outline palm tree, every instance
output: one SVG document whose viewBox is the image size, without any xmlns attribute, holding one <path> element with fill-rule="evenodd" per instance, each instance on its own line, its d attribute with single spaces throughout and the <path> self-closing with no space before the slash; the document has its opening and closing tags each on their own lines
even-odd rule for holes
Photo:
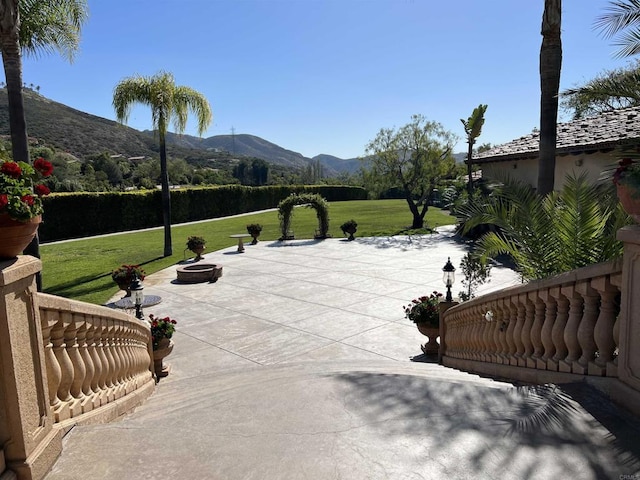
<svg viewBox="0 0 640 480">
<path fill-rule="evenodd" d="M 81 27 L 88 17 L 87 0 L 58 0 L 54 2 L 44 1 L 12 0 L 0 0 L 0 47 L 5 75 L 8 99 L 9 117 L 13 159 L 29 161 L 28 139 L 22 92 L 22 72 L 21 47 L 26 53 L 33 54 L 59 52 L 72 61 L 74 54 L 78 49 Z M 37 235 L 24 252 L 40 258 L 38 236 Z M 36 277 L 38 291 L 42 288 L 41 276 L 39 272 Z"/>
<path fill-rule="evenodd" d="M 595 22 L 596 27 L 603 31 L 606 38 L 611 38 L 620 34 L 614 44 L 620 48 L 616 56 L 619 57 L 627 57 L 640 53 L 640 0 L 617 0 L 611 1 L 606 13 L 598 17 Z M 623 33 L 624 29 L 630 29 Z"/>
<path fill-rule="evenodd" d="M 468 120 L 461 119 L 467 137 L 468 149 L 467 160 L 468 182 L 467 188 L 470 196 L 473 192 L 472 171 L 472 162 L 473 146 L 480 135 L 484 124 L 484 115 L 488 106 L 481 104 L 475 108 Z"/>
<path fill-rule="evenodd" d="M 565 90 L 562 94 L 564 98 L 563 103 L 565 110 L 571 111 L 575 120 L 580 118 L 622 108 L 635 107 L 640 105 L 640 62 L 636 61 L 632 66 L 610 71 L 605 71 L 581 86 Z"/>
<path fill-rule="evenodd" d="M 540 128 L 539 163 L 538 170 L 538 193 L 543 196 L 553 191 L 555 179 L 555 151 L 556 153 L 558 98 L 562 60 L 561 25 L 561 0 L 545 0 L 541 34 L 543 38 L 540 53 L 540 66 L 539 64 L 541 91 Z"/>
<path fill-rule="evenodd" d="M 484 235 L 478 243 L 478 249 L 484 258 L 506 253 L 512 257 L 523 279 L 528 280 L 544 278 L 591 264 L 608 260 L 622 254 L 622 244 L 615 239 L 617 230 L 630 220 L 622 209 L 615 194 L 609 185 L 588 183 L 585 173 L 578 177 L 568 176 L 561 192 L 551 192 L 542 198 L 527 184 L 509 181 L 493 196 L 482 202 L 474 202 L 460 208 L 458 213 L 464 222 L 463 232 L 467 232 L 480 225 L 494 225 L 494 230 Z"/>
<path fill-rule="evenodd" d="M 172 74 L 165 72 L 160 72 L 150 77 L 136 76 L 123 79 L 114 89 L 113 104 L 118 121 L 125 123 L 129 116 L 132 107 L 136 102 L 151 107 L 153 125 L 159 134 L 161 177 L 163 219 L 164 227 L 164 257 L 172 255 L 171 228 L 171 207 L 167 166 L 166 143 L 165 138 L 169 122 L 172 121 L 176 132 L 181 134 L 185 129 L 189 111 L 193 112 L 197 118 L 198 124 L 198 132 L 201 136 L 213 120 L 210 106 L 206 98 L 200 93 L 188 87 L 176 85 Z"/>
</svg>

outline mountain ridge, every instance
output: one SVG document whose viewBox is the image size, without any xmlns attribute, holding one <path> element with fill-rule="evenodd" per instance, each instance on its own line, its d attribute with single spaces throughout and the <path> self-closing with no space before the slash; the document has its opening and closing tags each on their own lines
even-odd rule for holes
<svg viewBox="0 0 640 480">
<path fill-rule="evenodd" d="M 114 121 L 78 110 L 50 99 L 26 87 L 23 91 L 23 98 L 29 138 L 40 140 L 51 146 L 80 158 L 84 158 L 105 152 L 114 155 L 120 154 L 129 157 L 149 156 L 158 156 L 157 138 L 151 130 L 140 131 Z M 201 156 L 218 151 L 225 151 L 234 155 L 258 158 L 274 164 L 300 170 L 319 160 L 327 176 L 333 176 L 345 172 L 352 173 L 358 170 L 358 159 L 345 159 L 325 154 L 321 154 L 310 158 L 251 134 L 217 135 L 205 138 L 167 132 L 167 145 L 170 155 L 187 158 L 195 154 Z M 7 88 L 0 88 L 0 135 L 10 135 Z"/>
</svg>

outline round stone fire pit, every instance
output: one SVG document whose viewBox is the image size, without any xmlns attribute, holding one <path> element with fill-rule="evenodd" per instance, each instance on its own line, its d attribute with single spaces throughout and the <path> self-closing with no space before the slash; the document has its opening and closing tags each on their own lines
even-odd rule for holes
<svg viewBox="0 0 640 480">
<path fill-rule="evenodd" d="M 222 265 L 201 263 L 188 264 L 190 265 L 179 266 L 177 269 L 177 280 L 182 283 L 199 283 L 209 281 L 214 282 L 222 276 Z"/>
</svg>

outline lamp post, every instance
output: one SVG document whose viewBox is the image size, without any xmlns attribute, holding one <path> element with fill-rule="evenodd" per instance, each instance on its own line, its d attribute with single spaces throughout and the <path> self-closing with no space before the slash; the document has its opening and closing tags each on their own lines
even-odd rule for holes
<svg viewBox="0 0 640 480">
<path fill-rule="evenodd" d="M 445 297 L 446 302 L 452 302 L 453 300 L 451 292 L 451 288 L 455 281 L 455 268 L 451 262 L 448 256 L 448 260 L 443 269 L 443 282 L 447 288 L 446 299 Z"/>
<path fill-rule="evenodd" d="M 135 315 L 137 319 L 142 320 L 144 319 L 142 309 L 144 298 L 144 294 L 143 292 L 144 288 L 143 284 L 140 280 L 136 275 L 132 281 L 130 288 L 133 299 L 135 306 Z"/>
</svg>

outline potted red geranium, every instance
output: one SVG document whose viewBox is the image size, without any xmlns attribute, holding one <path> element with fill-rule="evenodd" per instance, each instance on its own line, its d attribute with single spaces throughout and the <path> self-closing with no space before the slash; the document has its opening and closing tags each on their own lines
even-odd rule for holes
<svg viewBox="0 0 640 480">
<path fill-rule="evenodd" d="M 21 253 L 34 237 L 41 220 L 43 209 L 42 198 L 50 193 L 49 188 L 40 181 L 44 178 L 50 176 L 53 171 L 53 164 L 42 158 L 38 158 L 31 164 L 20 161 L 0 161 L 0 258 L 12 258 Z"/>
</svg>

